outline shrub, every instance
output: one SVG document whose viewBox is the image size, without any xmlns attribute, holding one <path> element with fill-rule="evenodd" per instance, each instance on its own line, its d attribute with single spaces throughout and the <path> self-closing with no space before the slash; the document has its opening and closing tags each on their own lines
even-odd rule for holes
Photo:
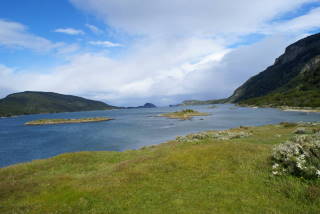
<svg viewBox="0 0 320 214">
<path fill-rule="evenodd" d="M 307 134 L 313 134 L 318 132 L 318 130 L 316 129 L 308 129 L 304 127 L 299 127 L 292 133 L 300 135 Z"/>
<path fill-rule="evenodd" d="M 195 142 L 203 140 L 208 140 L 212 139 L 221 140 L 228 140 L 240 138 L 248 137 L 252 135 L 251 133 L 247 132 L 240 131 L 240 132 L 220 131 L 210 131 L 206 132 L 202 132 L 194 134 L 190 134 L 186 136 L 178 136 L 175 140 L 181 143 L 186 143 Z"/>
<path fill-rule="evenodd" d="M 307 132 L 305 128 L 300 127 L 298 128 L 294 131 L 294 134 L 307 134 Z"/>
<path fill-rule="evenodd" d="M 297 123 L 287 122 L 282 122 L 279 124 L 286 128 L 292 128 L 297 126 L 298 124 Z"/>
<path fill-rule="evenodd" d="M 196 111 L 192 109 L 186 109 L 181 111 L 183 113 L 195 113 Z"/>
<path fill-rule="evenodd" d="M 272 169 L 274 175 L 289 174 L 300 177 L 309 178 L 320 178 L 320 132 L 310 135 L 297 135 L 287 142 L 279 145 L 275 147 L 272 155 L 273 165 Z"/>
</svg>

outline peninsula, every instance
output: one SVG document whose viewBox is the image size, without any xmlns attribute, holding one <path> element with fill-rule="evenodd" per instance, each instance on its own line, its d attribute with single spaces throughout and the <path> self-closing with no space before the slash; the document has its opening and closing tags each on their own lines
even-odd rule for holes
<svg viewBox="0 0 320 214">
<path fill-rule="evenodd" d="M 101 117 L 98 117 L 94 118 L 88 118 L 70 119 L 44 119 L 32 121 L 25 123 L 25 125 L 47 125 L 62 124 L 79 123 L 85 123 L 96 122 L 100 122 L 112 120 L 111 118 Z"/>
<path fill-rule="evenodd" d="M 50 92 L 44 92 L 26 91 L 24 92 L 11 94 L 4 98 L 0 100 L 0 117 L 8 117 L 18 115 L 50 113 L 71 112 L 103 110 L 118 109 L 119 107 L 112 106 L 100 101 L 91 100 L 76 96 L 70 95 L 66 95 Z"/>
</svg>

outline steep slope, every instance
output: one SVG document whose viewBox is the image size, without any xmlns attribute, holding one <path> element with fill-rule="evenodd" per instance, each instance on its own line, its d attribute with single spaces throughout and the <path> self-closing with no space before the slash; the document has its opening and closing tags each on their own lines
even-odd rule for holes
<svg viewBox="0 0 320 214">
<path fill-rule="evenodd" d="M 268 105 L 275 106 L 284 105 L 293 106 L 316 107 L 320 106 L 320 96 L 319 98 L 320 87 L 320 34 L 315 34 L 299 41 L 291 45 L 286 49 L 285 53 L 276 60 L 275 64 L 271 66 L 259 74 L 251 78 L 234 92 L 234 93 L 229 99 L 230 102 L 256 105 Z"/>
<path fill-rule="evenodd" d="M 102 102 L 90 100 L 75 96 L 68 95 L 64 95 L 50 92 L 35 92 L 27 91 L 25 92 L 17 93 L 9 95 L 5 98 L 0 100 L 0 116 L 7 116 L 27 114 L 49 113 L 66 112 L 84 111 L 97 110 L 103 110 L 115 108 L 117 107 L 111 106 Z"/>
<path fill-rule="evenodd" d="M 224 103 L 228 100 L 224 99 L 217 99 L 213 100 L 204 100 L 206 101 L 198 100 L 188 100 L 181 102 L 183 103 L 178 105 L 182 106 L 198 105 L 218 104 Z"/>
</svg>

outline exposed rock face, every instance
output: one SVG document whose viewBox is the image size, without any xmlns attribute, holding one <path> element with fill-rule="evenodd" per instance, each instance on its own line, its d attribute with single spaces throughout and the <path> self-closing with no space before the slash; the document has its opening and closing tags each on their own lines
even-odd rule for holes
<svg viewBox="0 0 320 214">
<path fill-rule="evenodd" d="M 264 96 L 274 92 L 292 89 L 298 85 L 306 85 L 303 81 L 308 80 L 308 88 L 317 89 L 320 82 L 318 82 L 320 59 L 320 34 L 315 34 L 299 41 L 287 47 L 284 54 L 277 59 L 274 64 L 266 69 L 266 70 L 251 78 L 235 91 L 233 95 L 229 98 L 229 102 L 233 102 L 235 103 L 244 101 L 250 99 Z M 303 78 L 303 73 L 308 76 Z M 312 78 L 317 81 L 311 82 Z"/>
</svg>

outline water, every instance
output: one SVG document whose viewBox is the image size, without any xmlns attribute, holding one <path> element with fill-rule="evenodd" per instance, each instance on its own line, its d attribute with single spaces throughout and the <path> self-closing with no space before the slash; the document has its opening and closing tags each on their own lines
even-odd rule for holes
<svg viewBox="0 0 320 214">
<path fill-rule="evenodd" d="M 259 109 L 234 107 L 233 105 L 217 105 L 217 108 L 208 108 L 211 106 L 197 106 L 187 107 L 203 112 L 207 112 L 212 115 L 205 117 L 197 117 L 191 120 L 183 121 L 161 117 L 157 117 L 158 114 L 180 110 L 186 108 L 180 107 L 169 108 L 169 107 L 150 109 L 133 109 L 102 111 L 34 115 L 23 116 L 12 118 L 4 118 L 0 119 L 0 167 L 33 160 L 51 157 L 62 153 L 84 151 L 99 151 L 103 150 L 114 151 L 121 151 L 131 149 L 137 149 L 144 146 L 158 144 L 173 139 L 177 136 L 207 130 L 227 129 L 237 127 L 241 125 L 246 126 L 252 126 L 278 123 L 284 121 L 292 122 L 305 121 L 320 121 L 320 113 L 285 112 L 275 109 Z M 67 124 L 41 126 L 25 126 L 24 123 L 28 121 L 47 118 L 71 118 L 94 117 L 102 117 L 100 116 L 110 117 L 116 119 L 111 121 L 95 123 Z"/>
</svg>

